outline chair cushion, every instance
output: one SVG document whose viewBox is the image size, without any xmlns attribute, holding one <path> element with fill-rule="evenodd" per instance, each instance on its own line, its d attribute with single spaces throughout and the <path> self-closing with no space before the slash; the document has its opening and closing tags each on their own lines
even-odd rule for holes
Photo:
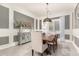
<svg viewBox="0 0 79 59">
<path fill-rule="evenodd" d="M 47 43 L 51 45 L 56 44 L 55 42 L 53 43 L 54 42 L 49 42 Z"/>
</svg>

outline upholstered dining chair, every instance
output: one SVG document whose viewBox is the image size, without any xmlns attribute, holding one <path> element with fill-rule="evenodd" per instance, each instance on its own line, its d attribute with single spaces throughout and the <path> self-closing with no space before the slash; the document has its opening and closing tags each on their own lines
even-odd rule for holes
<svg viewBox="0 0 79 59">
<path fill-rule="evenodd" d="M 57 38 L 58 40 L 58 35 L 53 35 L 49 36 L 49 40 L 50 39 L 53 41 L 48 41 L 48 46 L 51 50 L 51 47 L 53 47 L 53 51 L 55 54 L 55 49 L 56 51 L 58 45 Z"/>
<path fill-rule="evenodd" d="M 56 43 L 55 46 L 57 50 L 58 44 L 58 34 L 55 35 L 55 41 Z"/>
<path fill-rule="evenodd" d="M 32 57 L 34 55 L 34 51 L 40 53 L 41 53 L 42 56 L 43 54 L 43 53 L 48 47 L 48 45 L 47 44 L 43 44 L 42 36 L 42 32 L 38 31 L 32 31 L 31 33 L 31 37 L 32 49 Z"/>
</svg>

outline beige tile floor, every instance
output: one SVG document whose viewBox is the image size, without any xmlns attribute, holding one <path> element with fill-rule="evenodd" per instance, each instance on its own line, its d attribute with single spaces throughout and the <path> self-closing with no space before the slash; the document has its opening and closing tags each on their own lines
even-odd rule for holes
<svg viewBox="0 0 79 59">
<path fill-rule="evenodd" d="M 29 52 L 30 50 L 31 52 L 31 45 L 32 44 L 28 43 L 26 44 L 25 44 L 17 46 L 11 47 L 6 49 L 0 50 L 0 56 L 22 56 Z"/>
<path fill-rule="evenodd" d="M 0 50 L 0 56 L 31 56 L 32 52 L 31 51 L 31 43 L 28 43 L 23 45 L 11 47 L 3 50 Z M 52 56 L 79 56 L 79 55 L 76 50 L 72 44 L 73 43 L 65 42 L 60 42 L 62 43 L 59 42 L 58 48 L 56 52 L 54 54 L 52 49 L 51 51 L 52 53 L 51 57 Z M 40 56 L 36 53 L 35 54 L 36 56 Z M 48 56 L 50 55 L 46 55 L 44 56 Z"/>
</svg>

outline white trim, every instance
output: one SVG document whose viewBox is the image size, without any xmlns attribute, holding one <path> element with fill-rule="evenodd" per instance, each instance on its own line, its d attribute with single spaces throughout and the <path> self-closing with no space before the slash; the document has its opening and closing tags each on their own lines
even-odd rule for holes
<svg viewBox="0 0 79 59">
<path fill-rule="evenodd" d="M 78 53 L 79 53 L 79 49 L 75 43 L 73 42 L 75 41 L 66 40 L 64 41 L 72 43 Z"/>
<path fill-rule="evenodd" d="M 72 27 L 73 23 L 72 25 L 73 20 L 72 16 L 73 17 L 71 12 L 70 17 L 70 39 L 72 42 L 73 36 L 72 38 L 73 33 L 72 35 L 73 29 L 73 25 Z"/>
<path fill-rule="evenodd" d="M 72 41 L 73 46 L 75 47 L 78 53 L 79 53 L 79 47 L 77 47 L 77 45 Z"/>
<path fill-rule="evenodd" d="M 9 36 L 10 32 L 10 30 L 8 29 L 0 29 L 0 37 Z"/>
<path fill-rule="evenodd" d="M 0 45 L 0 50 L 8 48 L 15 46 L 17 45 L 15 43 L 11 43 L 11 44 Z"/>
<path fill-rule="evenodd" d="M 79 29 L 73 29 L 73 36 L 77 37 L 78 39 L 79 37 Z"/>
<path fill-rule="evenodd" d="M 71 34 L 71 30 L 70 29 L 68 30 L 64 29 L 66 30 L 64 30 L 65 34 Z"/>
</svg>

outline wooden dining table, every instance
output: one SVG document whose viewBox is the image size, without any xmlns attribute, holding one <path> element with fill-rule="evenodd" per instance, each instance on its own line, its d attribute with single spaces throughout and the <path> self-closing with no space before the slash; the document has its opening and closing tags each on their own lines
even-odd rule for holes
<svg viewBox="0 0 79 59">
<path fill-rule="evenodd" d="M 50 52 L 47 52 L 51 54 L 50 49 L 50 44 L 48 43 L 52 43 L 50 42 L 54 43 L 54 39 L 56 38 L 55 35 L 52 35 L 48 36 L 44 35 L 42 38 L 43 40 L 43 44 L 48 44 L 48 50 Z M 53 51 L 55 51 L 54 48 Z"/>
<path fill-rule="evenodd" d="M 46 35 L 42 37 L 44 43 L 45 42 L 49 42 L 53 41 L 53 40 L 55 37 L 55 35 L 52 35 L 48 36 Z"/>
</svg>

